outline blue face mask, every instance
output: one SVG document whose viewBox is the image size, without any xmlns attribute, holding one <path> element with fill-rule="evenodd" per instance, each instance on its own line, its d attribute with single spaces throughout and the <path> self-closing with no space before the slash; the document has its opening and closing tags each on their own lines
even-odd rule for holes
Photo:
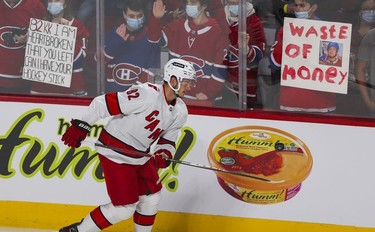
<svg viewBox="0 0 375 232">
<path fill-rule="evenodd" d="M 52 14 L 54 16 L 60 14 L 64 9 L 64 3 L 54 2 L 50 3 L 48 3 L 47 9 L 51 15 Z"/>
<path fill-rule="evenodd" d="M 375 11 L 373 10 L 365 10 L 361 11 L 361 18 L 368 23 L 374 24 L 375 22 Z"/>
<path fill-rule="evenodd" d="M 309 12 L 310 11 L 304 11 L 302 12 L 296 12 L 294 13 L 296 18 L 303 19 L 308 19 L 310 17 Z"/>
<path fill-rule="evenodd" d="M 133 19 L 135 18 L 128 18 L 126 19 L 126 23 L 130 30 L 133 31 L 140 29 L 143 25 L 144 21 L 144 16 L 140 17 L 142 18 Z"/>
<path fill-rule="evenodd" d="M 194 18 L 196 18 L 200 13 L 200 11 L 198 9 L 199 6 L 193 5 L 186 5 L 186 13 L 189 17 Z"/>
<path fill-rule="evenodd" d="M 238 16 L 239 12 L 239 6 L 237 5 L 228 5 L 228 9 L 233 15 Z"/>
</svg>

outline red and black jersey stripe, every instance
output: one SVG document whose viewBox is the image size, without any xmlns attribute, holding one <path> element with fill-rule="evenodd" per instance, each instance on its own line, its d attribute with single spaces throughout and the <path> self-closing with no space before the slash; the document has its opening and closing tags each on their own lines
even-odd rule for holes
<svg viewBox="0 0 375 232">
<path fill-rule="evenodd" d="M 165 144 L 169 144 L 173 146 L 174 148 L 175 146 L 175 142 L 168 140 L 162 137 L 161 138 L 160 137 L 157 143 L 157 144 L 161 145 Z"/>
<path fill-rule="evenodd" d="M 143 156 L 131 155 L 126 152 L 127 151 L 136 151 L 144 153 L 149 153 L 150 149 L 148 149 L 145 151 L 140 151 L 129 145 L 123 142 L 110 134 L 104 129 L 103 129 L 98 139 L 101 143 L 110 147 L 118 148 L 114 151 L 121 154 L 125 156 L 131 157 L 137 159 L 143 158 Z M 124 152 L 119 152 L 122 151 Z"/>
<path fill-rule="evenodd" d="M 107 107 L 107 109 L 111 116 L 112 115 L 117 115 L 122 114 L 119 102 L 117 93 L 115 92 L 113 93 L 109 93 L 105 95 L 105 99 Z"/>
</svg>

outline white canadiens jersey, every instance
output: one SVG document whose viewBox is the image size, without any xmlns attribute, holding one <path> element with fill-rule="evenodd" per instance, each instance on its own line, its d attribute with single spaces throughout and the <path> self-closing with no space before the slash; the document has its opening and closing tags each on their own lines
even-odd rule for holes
<svg viewBox="0 0 375 232">
<path fill-rule="evenodd" d="M 184 102 L 178 97 L 173 103 L 169 104 L 166 99 L 163 85 L 156 85 L 148 83 L 138 85 L 134 85 L 126 91 L 105 94 L 94 98 L 89 107 L 87 112 L 81 119 L 92 125 L 100 119 L 111 117 L 99 136 L 99 143 L 124 150 L 124 152 L 119 152 L 118 149 L 113 150 L 101 147 L 95 147 L 99 153 L 117 163 L 125 163 L 139 165 L 144 164 L 150 157 L 145 157 L 126 154 L 125 150 L 135 150 L 148 153 L 152 144 L 156 142 L 155 146 L 155 150 L 165 149 L 174 154 L 175 152 L 175 143 L 179 134 L 180 130 L 187 120 L 187 108 Z"/>
</svg>

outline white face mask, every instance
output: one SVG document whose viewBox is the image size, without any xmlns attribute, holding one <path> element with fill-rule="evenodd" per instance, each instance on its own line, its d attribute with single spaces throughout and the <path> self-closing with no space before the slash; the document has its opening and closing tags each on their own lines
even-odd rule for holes
<svg viewBox="0 0 375 232">
<path fill-rule="evenodd" d="M 196 18 L 200 13 L 200 11 L 198 9 L 199 6 L 193 5 L 186 5 L 186 13 L 189 17 L 194 18 Z"/>
<path fill-rule="evenodd" d="M 55 16 L 56 15 L 60 14 L 64 9 L 64 3 L 54 2 L 50 3 L 48 3 L 48 5 L 47 9 L 51 14 Z"/>
<path fill-rule="evenodd" d="M 375 11 L 373 10 L 365 10 L 361 11 L 361 18 L 368 23 L 373 24 L 375 23 Z"/>
<path fill-rule="evenodd" d="M 238 16 L 239 12 L 239 6 L 237 5 L 228 5 L 228 9 L 233 15 Z"/>
<path fill-rule="evenodd" d="M 310 17 L 309 13 L 311 12 L 309 11 L 305 11 L 301 12 L 296 12 L 294 13 L 296 18 L 303 19 L 308 19 Z"/>
<path fill-rule="evenodd" d="M 144 20 L 144 16 L 140 17 L 142 18 L 133 19 L 135 18 L 128 18 L 126 19 L 126 23 L 129 28 L 131 31 L 135 31 L 139 29 L 143 26 Z"/>
</svg>

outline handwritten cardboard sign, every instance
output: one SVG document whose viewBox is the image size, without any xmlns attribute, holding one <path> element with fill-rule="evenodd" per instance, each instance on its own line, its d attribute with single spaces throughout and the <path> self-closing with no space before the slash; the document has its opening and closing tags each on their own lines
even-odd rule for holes
<svg viewBox="0 0 375 232">
<path fill-rule="evenodd" d="M 347 94 L 349 72 L 349 68 L 351 32 L 351 24 L 342 23 L 290 18 L 285 18 L 283 30 L 283 46 L 281 76 L 281 85 L 328 92 Z"/>
<path fill-rule="evenodd" d="M 28 80 L 66 87 L 70 87 L 73 69 L 74 51 L 77 32 L 77 28 L 38 19 L 31 18 L 29 26 L 28 39 L 26 47 L 25 58 L 22 78 Z"/>
</svg>

